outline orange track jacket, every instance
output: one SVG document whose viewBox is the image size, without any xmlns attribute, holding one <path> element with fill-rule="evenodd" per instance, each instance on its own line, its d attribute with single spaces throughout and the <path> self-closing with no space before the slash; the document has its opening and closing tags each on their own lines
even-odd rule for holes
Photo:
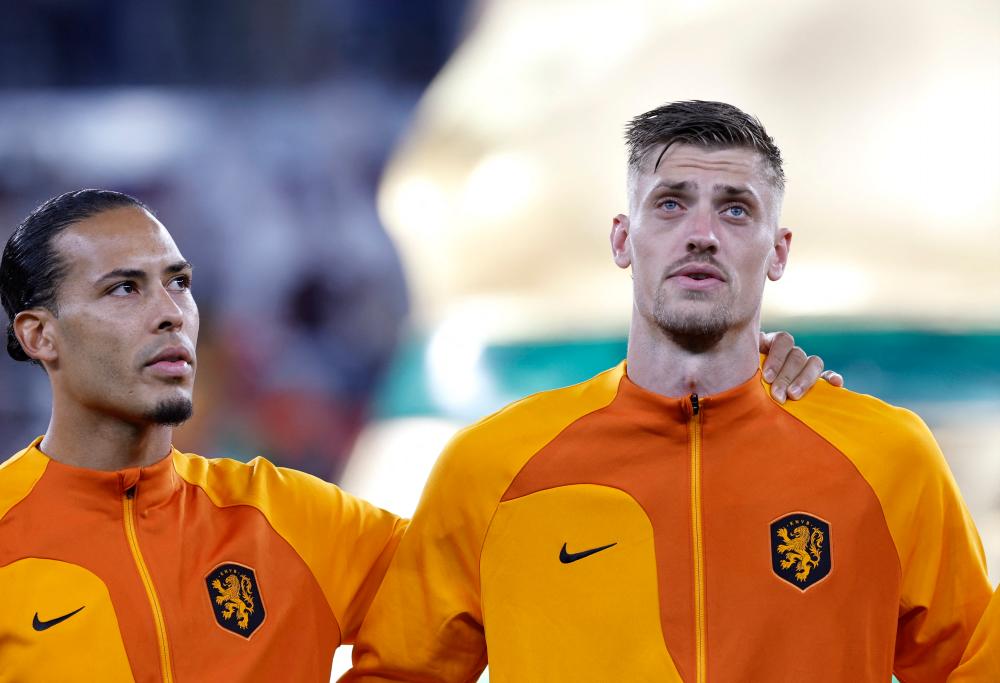
<svg viewBox="0 0 1000 683">
<path fill-rule="evenodd" d="M 334 648 L 352 640 L 402 533 L 403 521 L 307 474 L 276 467 L 260 458 L 246 465 L 230 460 L 210 460 L 176 451 L 152 466 L 109 473 L 77 468 L 53 461 L 38 450 L 38 440 L 0 466 L 0 681 L 202 682 L 206 681 L 328 681 Z"/>
<path fill-rule="evenodd" d="M 948 683 L 995 683 L 1000 681 L 1000 588 L 994 594 L 972 638 L 961 663 L 957 670 L 948 679 Z"/>
<path fill-rule="evenodd" d="M 957 666 L 991 594 L 981 544 L 944 459 L 925 424 L 911 412 L 821 382 L 801 401 L 777 405 L 758 377 L 714 397 L 673 399 L 647 392 L 628 380 L 623 364 L 580 385 L 529 397 L 461 432 L 442 455 L 363 626 L 354 651 L 355 668 L 341 680 L 473 681 L 489 659 L 491 682 L 619 681 L 887 683 L 893 670 L 903 683 L 940 683 Z"/>
</svg>

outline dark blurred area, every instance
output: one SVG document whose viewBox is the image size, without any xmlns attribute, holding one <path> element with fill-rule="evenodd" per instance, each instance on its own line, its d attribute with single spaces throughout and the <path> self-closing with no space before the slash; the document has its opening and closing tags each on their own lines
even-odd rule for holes
<svg viewBox="0 0 1000 683">
<path fill-rule="evenodd" d="M 240 2 L 28 0 L 6 5 L 0 30 L 0 233 L 4 240 L 30 210 L 51 196 L 82 187 L 102 187 L 131 193 L 153 208 L 195 267 L 194 291 L 202 316 L 195 418 L 177 433 L 176 446 L 206 455 L 245 458 L 259 455 L 335 480 L 370 410 L 373 394 L 396 348 L 409 305 L 399 258 L 375 212 L 375 190 L 384 162 L 405 126 L 419 95 L 453 50 L 463 31 L 466 1 L 454 0 Z M 11 454 L 45 429 L 49 411 L 48 382 L 39 369 L 7 360 L 0 362 L 0 444 Z"/>
<path fill-rule="evenodd" d="M 24 0 L 4 6 L 4 21 L 0 23 L 0 85 L 9 88 L 87 88 L 135 85 L 256 88 L 301 86 L 349 76 L 393 84 L 421 87 L 433 77 L 452 51 L 462 24 L 466 0 L 339 0 L 333 3 L 326 0 L 218 0 L 210 3 L 191 0 Z"/>
</svg>

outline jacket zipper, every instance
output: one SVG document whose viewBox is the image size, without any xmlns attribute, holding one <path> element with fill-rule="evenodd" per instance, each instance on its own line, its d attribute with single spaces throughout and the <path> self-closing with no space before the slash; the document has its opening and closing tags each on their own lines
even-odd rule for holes
<svg viewBox="0 0 1000 683">
<path fill-rule="evenodd" d="M 689 422 L 689 435 L 691 466 L 691 500 L 694 577 L 695 635 L 696 679 L 697 683 L 706 683 L 706 645 L 704 555 L 702 521 L 702 436 L 700 404 L 698 395 L 694 393 L 690 395 L 692 416 Z"/>
<path fill-rule="evenodd" d="M 165 625 L 161 607 L 149 572 L 139 547 L 136 531 L 135 510 L 135 485 L 126 490 L 123 498 L 125 531 L 132 554 L 144 586 L 152 610 L 156 628 L 160 656 L 161 672 L 163 683 L 170 683 L 174 680 L 170 666 L 169 653 Z"/>
</svg>

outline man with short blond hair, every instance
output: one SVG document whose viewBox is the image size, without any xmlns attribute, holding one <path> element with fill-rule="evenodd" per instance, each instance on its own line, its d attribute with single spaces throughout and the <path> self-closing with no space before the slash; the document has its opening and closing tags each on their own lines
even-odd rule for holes
<svg viewBox="0 0 1000 683">
<path fill-rule="evenodd" d="M 944 681 L 961 659 L 990 594 L 980 541 L 950 472 L 929 430 L 916 415 L 875 399 L 821 383 L 800 402 L 777 403 L 759 373 L 757 344 L 764 284 L 784 275 L 792 234 L 778 222 L 785 183 L 780 151 L 759 121 L 727 103 L 695 101 L 669 104 L 634 118 L 627 130 L 629 213 L 614 216 L 610 239 L 614 263 L 633 274 L 632 318 L 626 362 L 578 385 L 527 397 L 460 433 L 441 456 L 361 630 L 347 681 L 472 681 L 489 661 L 491 682 L 606 681 L 809 681 L 885 683 L 893 672 L 906 683 Z"/>
</svg>

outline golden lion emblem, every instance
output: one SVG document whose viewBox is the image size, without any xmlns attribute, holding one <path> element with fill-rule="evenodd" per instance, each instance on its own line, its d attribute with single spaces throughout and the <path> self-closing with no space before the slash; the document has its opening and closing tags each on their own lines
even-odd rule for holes
<svg viewBox="0 0 1000 683">
<path fill-rule="evenodd" d="M 777 545 L 777 553 L 784 555 L 784 559 L 779 563 L 783 569 L 796 568 L 795 578 L 800 582 L 805 582 L 812 568 L 820 562 L 825 538 L 822 530 L 804 525 L 800 525 L 795 528 L 791 538 L 785 528 L 778 529 L 777 534 L 784 543 Z"/>
<path fill-rule="evenodd" d="M 212 587 L 220 593 L 214 598 L 216 604 L 223 607 L 222 615 L 224 619 L 228 620 L 235 614 L 237 618 L 236 622 L 240 629 L 244 630 L 248 628 L 250 615 L 253 614 L 255 605 L 252 592 L 253 586 L 249 577 L 241 574 L 238 579 L 233 573 L 224 577 L 225 587 L 218 579 L 212 580 Z"/>
</svg>

